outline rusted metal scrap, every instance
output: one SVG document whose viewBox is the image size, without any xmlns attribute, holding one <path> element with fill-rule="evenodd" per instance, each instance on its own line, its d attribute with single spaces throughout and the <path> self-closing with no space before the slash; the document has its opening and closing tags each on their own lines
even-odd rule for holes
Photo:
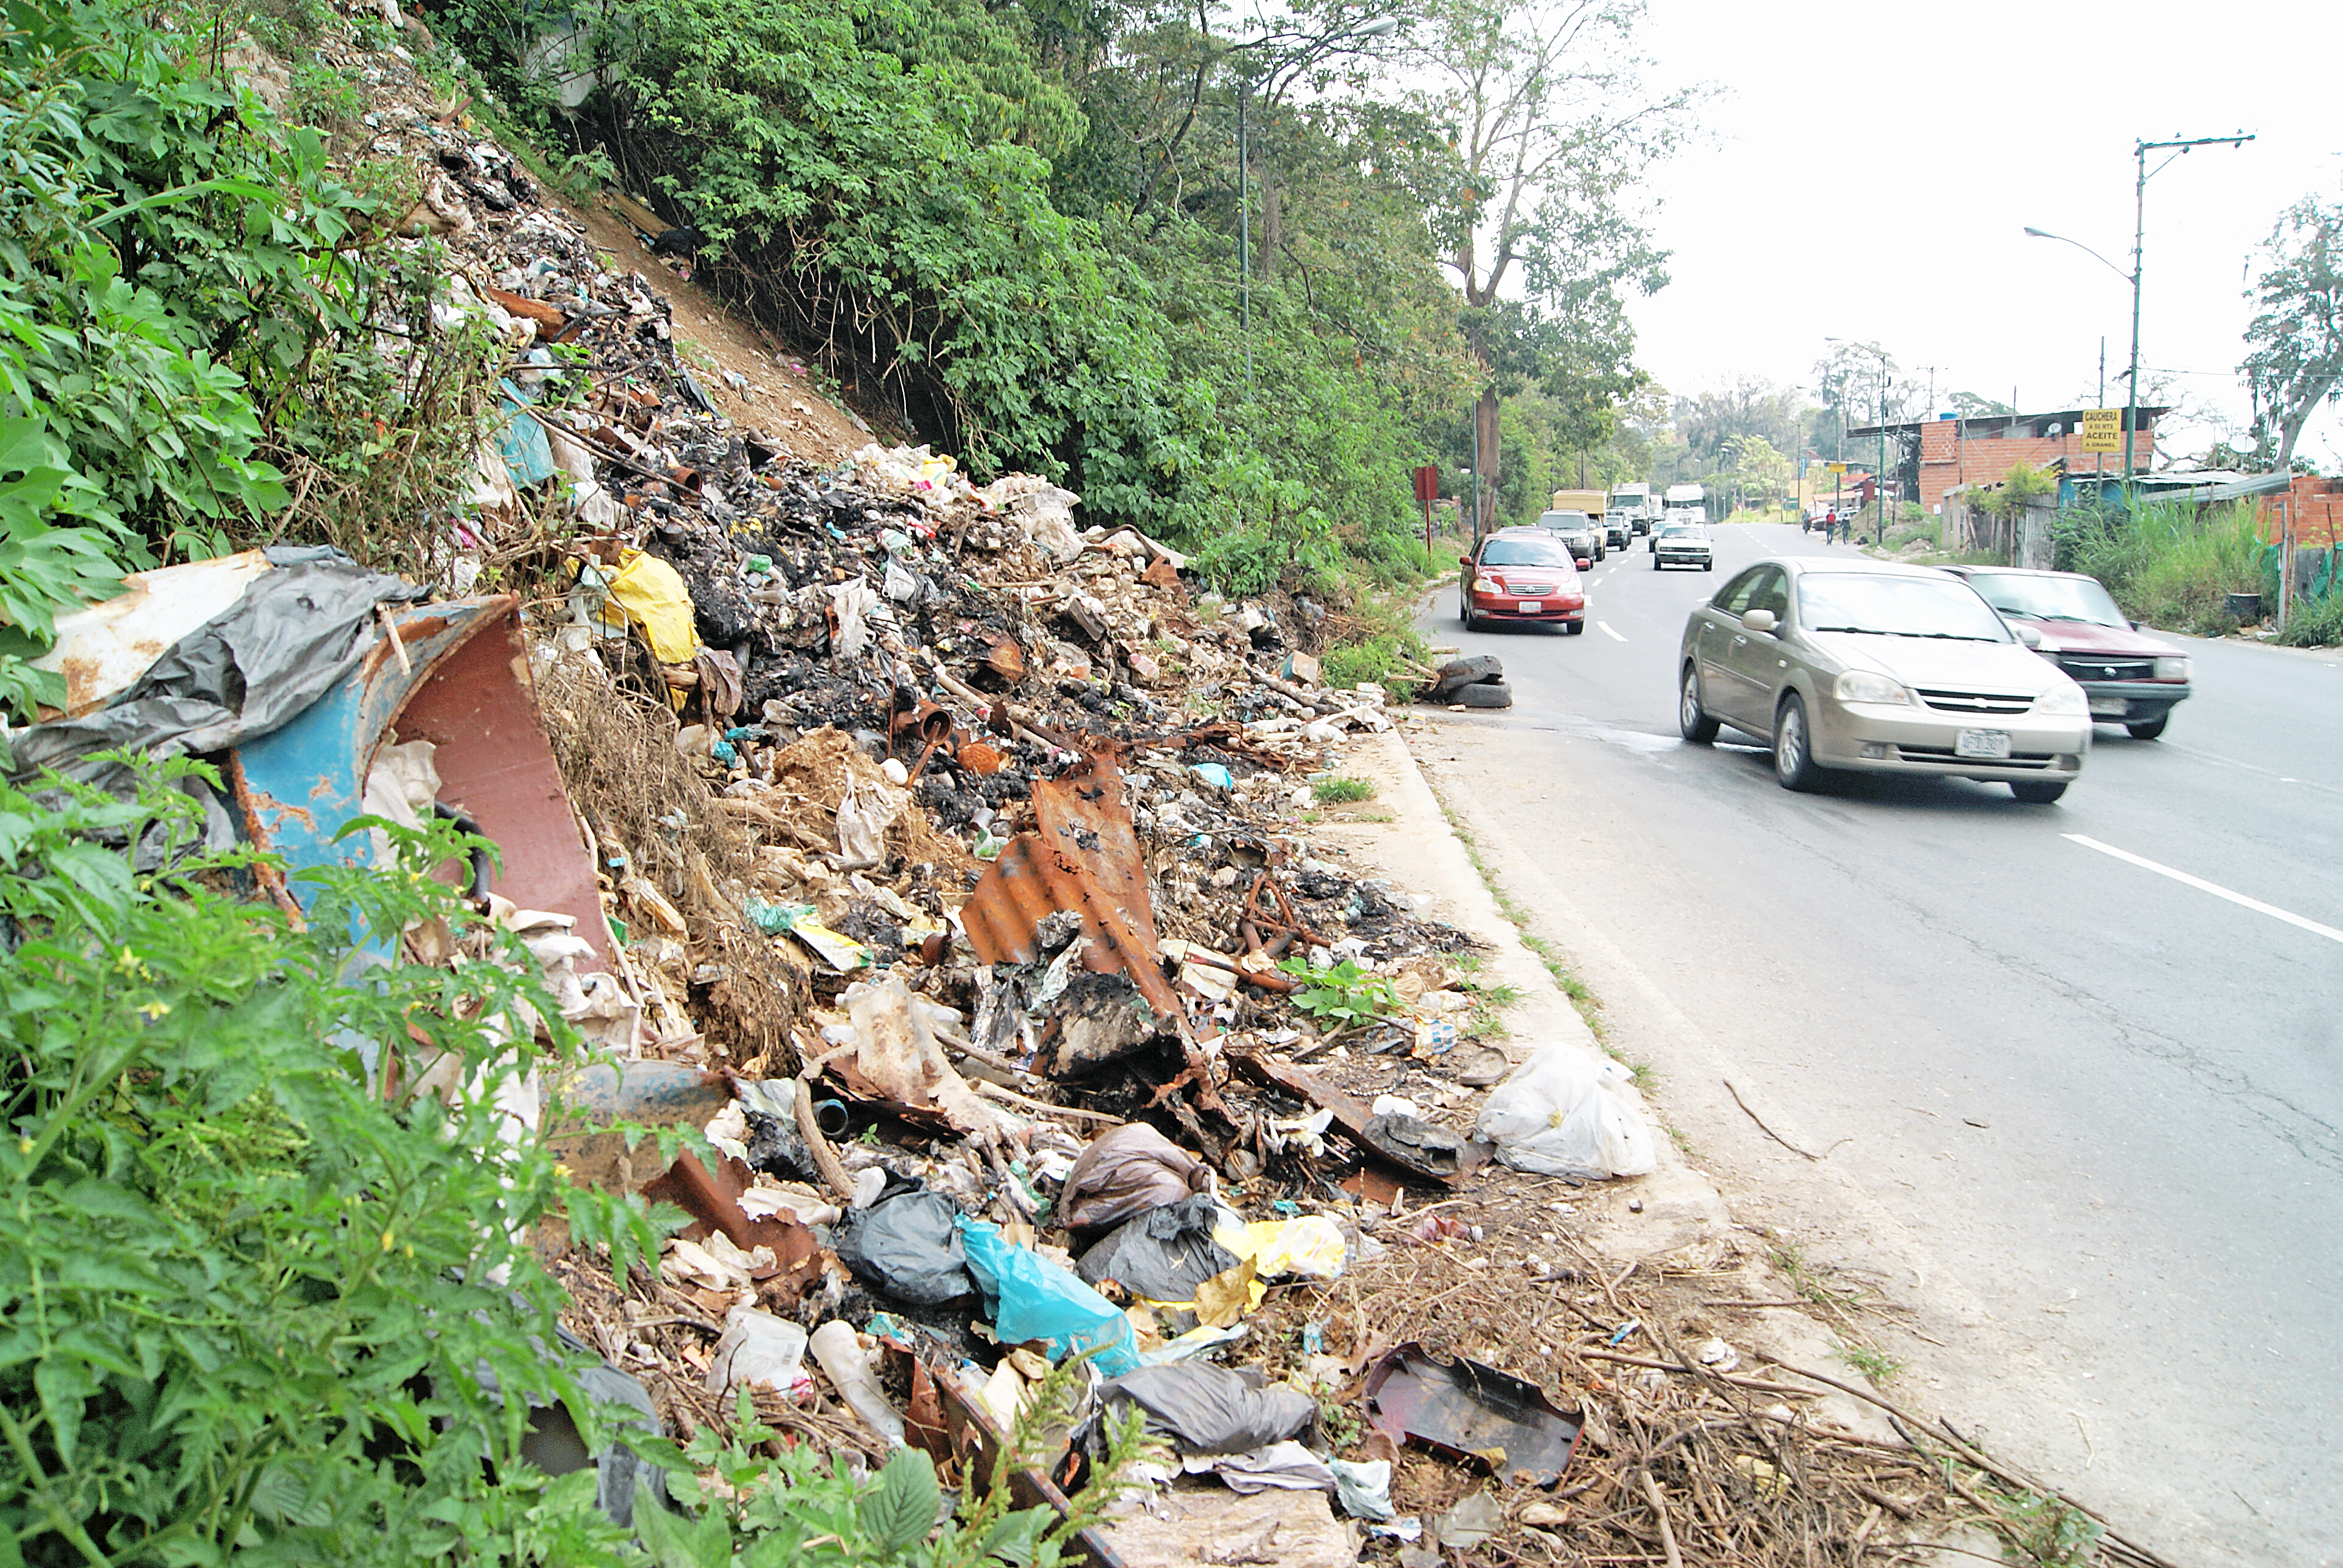
<svg viewBox="0 0 2343 1568">
<path fill-rule="evenodd" d="M 1163 975 L 1143 857 L 1112 753 L 1101 750 L 1056 779 L 1037 780 L 1031 794 L 1039 830 L 1012 838 L 960 913 L 976 954 L 987 963 L 1037 961 L 1036 926 L 1050 914 L 1063 910 L 1081 915 L 1084 934 L 1093 940 L 1084 953 L 1084 966 L 1098 972 L 1126 972 L 1160 1017 L 1181 1019 L 1180 1004 Z"/>
<path fill-rule="evenodd" d="M 1551 1486 L 1567 1467 L 1581 1431 L 1581 1420 L 1555 1405 L 1538 1387 L 1504 1372 L 1461 1357 L 1450 1362 L 1432 1355 L 1419 1343 L 1407 1343 L 1390 1351 L 1371 1369 L 1364 1385 L 1369 1423 L 1397 1442 L 1413 1442 L 1449 1456 L 1479 1460 L 1509 1483 L 1523 1480 Z"/>
</svg>

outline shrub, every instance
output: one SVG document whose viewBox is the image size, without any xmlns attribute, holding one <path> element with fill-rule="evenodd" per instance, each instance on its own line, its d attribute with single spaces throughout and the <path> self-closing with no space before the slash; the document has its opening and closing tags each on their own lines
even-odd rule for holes
<svg viewBox="0 0 2343 1568">
<path fill-rule="evenodd" d="M 2183 502 L 2143 505 L 2127 513 L 2070 512 L 2062 515 L 2056 534 L 2059 565 L 2099 578 L 2130 618 L 2172 629 L 2217 636 L 2234 628 L 2225 604 L 2229 592 L 2274 590 L 2251 502 L 2200 509 Z"/>
</svg>

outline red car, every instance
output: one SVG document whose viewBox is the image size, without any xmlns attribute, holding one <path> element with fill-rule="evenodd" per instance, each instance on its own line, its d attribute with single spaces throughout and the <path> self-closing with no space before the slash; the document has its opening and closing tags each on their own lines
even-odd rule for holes
<svg viewBox="0 0 2343 1568">
<path fill-rule="evenodd" d="M 1947 568 L 1965 578 L 2029 645 L 2083 687 L 2094 721 L 2123 725 L 2134 739 L 2151 741 L 2165 732 L 2172 709 L 2191 694 L 2192 662 L 2180 646 L 2137 628 L 2127 620 L 2102 584 L 2084 574 L 2026 568 L 1962 565 Z"/>
<path fill-rule="evenodd" d="M 1561 624 L 1571 634 L 1584 633 L 1586 597 L 1569 548 L 1551 531 L 1537 527 L 1500 529 L 1483 537 L 1473 557 L 1459 558 L 1463 573 L 1460 587 L 1462 621 L 1466 630 L 1474 629 L 1487 622 L 1511 621 Z"/>
</svg>

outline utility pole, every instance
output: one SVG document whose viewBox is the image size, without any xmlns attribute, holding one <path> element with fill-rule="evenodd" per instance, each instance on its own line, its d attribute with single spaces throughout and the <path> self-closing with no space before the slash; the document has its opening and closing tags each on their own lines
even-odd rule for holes
<svg viewBox="0 0 2343 1568">
<path fill-rule="evenodd" d="M 2200 146 L 2225 145 L 2240 147 L 2256 137 L 2240 132 L 2233 136 L 2137 142 L 2135 152 L 2137 167 L 2134 263 L 2131 277 L 2133 291 L 2132 327 L 2127 414 L 2124 427 L 2124 477 L 2127 503 L 2135 474 L 2139 401 L 2138 387 L 2144 237 L 2145 186 L 2151 175 L 2146 165 L 2146 154 L 2152 150 L 2172 150 L 2176 158 Z M 2172 161 L 2167 157 L 2156 172 L 2159 172 Z"/>
</svg>

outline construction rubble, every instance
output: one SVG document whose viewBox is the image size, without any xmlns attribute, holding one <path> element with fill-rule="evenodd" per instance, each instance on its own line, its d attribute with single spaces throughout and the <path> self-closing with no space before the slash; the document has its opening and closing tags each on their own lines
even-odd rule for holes
<svg viewBox="0 0 2343 1568">
<path fill-rule="evenodd" d="M 454 110 L 380 126 L 381 140 L 427 159 L 427 196 L 406 226 L 447 249 L 443 315 L 485 322 L 509 349 L 500 411 L 439 584 L 356 587 L 348 623 L 317 639 L 299 713 L 143 743 L 236 749 L 224 822 L 288 858 L 364 853 L 364 840 L 297 834 L 270 779 L 336 781 L 347 805 L 458 817 L 504 849 L 473 890 L 527 944 L 598 1065 L 534 1082 L 533 1115 L 578 1181 L 628 1188 L 689 1216 L 650 1273 L 547 1235 L 541 1250 L 575 1300 L 565 1324 L 671 1435 L 730 1425 L 743 1389 L 764 1425 L 859 1465 L 915 1442 L 960 1485 L 1068 1356 L 1087 1356 L 1085 1418 L 1136 1411 L 1159 1445 L 1120 1522 L 1081 1539 L 1094 1563 L 1519 1560 L 1661 1561 L 1700 1531 L 1771 1562 L 1783 1516 L 1812 1561 L 1853 1562 L 1939 1495 L 1891 1444 L 1835 1436 L 1802 1413 L 1815 1391 L 1734 1369 L 1730 1346 L 1693 1355 L 1569 1239 L 1587 1183 L 1652 1170 L 1651 1134 L 1619 1069 L 1501 1050 L 1471 980 L 1477 944 L 1311 844 L 1315 785 L 1393 719 L 1384 689 L 1320 678 L 1326 608 L 1288 594 L 1232 603 L 1204 589 L 1180 551 L 1133 529 L 1087 525 L 1076 495 L 1029 475 L 977 486 L 947 456 L 873 443 L 843 461 L 813 461 L 727 417 L 674 344 L 663 282 L 620 270 Z M 63 668 L 135 645 L 126 622 L 171 611 L 161 647 L 216 635 L 293 572 L 357 572 L 320 553 L 276 553 L 146 575 L 129 609 L 101 606 L 60 628 Z M 133 708 L 155 672 L 118 656 L 101 682 L 75 688 L 66 727 Z M 611 1122 L 689 1127 L 695 1145 L 665 1163 Z M 1071 1488 L 1097 1448 L 1075 1431 L 1034 1494 Z M 1458 666 L 1437 695 L 1493 678 Z M 541 581 L 528 601 L 478 588 Z"/>
</svg>

